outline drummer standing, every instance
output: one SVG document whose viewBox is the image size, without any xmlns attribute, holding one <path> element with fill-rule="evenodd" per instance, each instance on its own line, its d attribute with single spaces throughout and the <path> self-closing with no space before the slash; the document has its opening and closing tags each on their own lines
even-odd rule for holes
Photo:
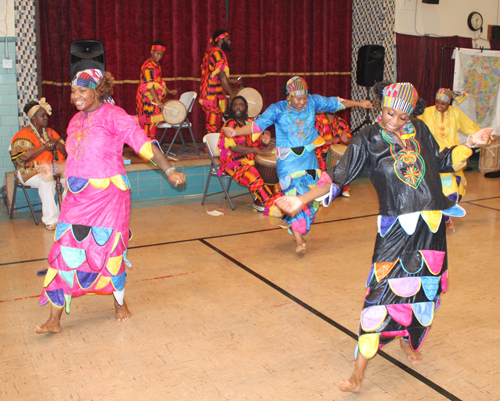
<svg viewBox="0 0 500 401">
<path fill-rule="evenodd" d="M 322 112 L 316 114 L 315 123 L 315 127 L 318 131 L 318 135 L 325 140 L 325 144 L 316 148 L 315 152 L 318 159 L 319 167 L 323 172 L 327 169 L 326 160 L 330 145 L 337 144 L 349 145 L 352 139 L 352 134 L 349 126 L 346 121 L 338 116 L 334 113 L 326 112 Z M 349 197 L 349 184 L 342 189 L 342 196 Z"/>
<path fill-rule="evenodd" d="M 206 115 L 206 133 L 220 132 L 222 125 L 222 118 L 227 106 L 226 94 L 232 99 L 237 94 L 231 89 L 231 84 L 237 81 L 229 79 L 229 66 L 225 52 L 231 51 L 231 43 L 228 32 L 224 29 L 220 29 L 215 31 L 210 42 L 212 46 L 205 54 L 203 59 L 201 68 L 200 91 L 200 97 L 199 101 Z"/>
<path fill-rule="evenodd" d="M 256 199 L 253 203 L 253 208 L 265 214 L 277 217 L 281 217 L 281 212 L 274 204 L 275 200 L 282 195 L 282 191 L 267 186 L 255 166 L 255 155 L 267 155 L 271 153 L 266 149 L 271 139 L 270 131 L 266 131 L 254 141 L 250 135 L 228 138 L 221 134 L 219 140 L 218 144 L 220 156 L 220 167 L 222 171 L 229 175 L 240 185 L 248 188 L 254 195 Z M 248 105 L 246 99 L 241 96 L 237 96 L 232 99 L 229 109 L 229 114 L 230 118 L 224 123 L 224 127 L 239 129 L 247 124 L 251 123 L 254 119 L 248 117 Z"/>
<path fill-rule="evenodd" d="M 155 139 L 157 124 L 165 120 L 162 115 L 163 107 L 163 99 L 167 94 L 176 95 L 177 89 L 169 90 L 162 78 L 162 71 L 160 63 L 165 53 L 165 44 L 160 41 L 154 41 L 150 51 L 151 56 L 144 63 L 141 68 L 140 78 L 136 98 L 136 107 L 139 125 L 145 130 L 148 137 L 153 140 Z"/>
</svg>

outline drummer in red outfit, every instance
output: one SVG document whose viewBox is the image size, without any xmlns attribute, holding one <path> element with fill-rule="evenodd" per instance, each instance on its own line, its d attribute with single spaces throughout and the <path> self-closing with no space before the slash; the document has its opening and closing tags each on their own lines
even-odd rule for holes
<svg viewBox="0 0 500 401">
<path fill-rule="evenodd" d="M 253 208 L 267 215 L 281 217 L 281 213 L 278 208 L 274 206 L 275 200 L 282 195 L 281 191 L 275 186 L 270 186 L 266 185 L 255 165 L 255 155 L 269 155 L 272 153 L 267 148 L 271 138 L 269 131 L 265 131 L 263 135 L 255 141 L 252 140 L 250 135 L 228 138 L 221 133 L 218 144 L 220 156 L 220 167 L 223 172 L 231 176 L 238 184 L 248 188 L 254 195 L 256 199 L 253 204 Z M 224 127 L 229 127 L 238 129 L 253 121 L 253 118 L 249 118 L 247 114 L 248 106 L 246 99 L 241 96 L 237 96 L 232 99 L 229 110 L 229 114 L 230 118 L 224 123 Z"/>
<path fill-rule="evenodd" d="M 316 117 L 315 127 L 318 131 L 319 136 L 325 139 L 325 145 L 316 148 L 315 152 L 318 159 L 319 167 L 324 172 L 328 166 L 326 165 L 328 152 L 331 144 L 340 144 L 349 145 L 352 139 L 352 134 L 348 124 L 345 120 L 339 117 L 334 113 L 324 113 L 320 112 Z M 342 189 L 342 196 L 348 197 L 350 196 L 349 189 L 349 184 Z"/>
<path fill-rule="evenodd" d="M 139 125 L 145 130 L 146 134 L 150 139 L 154 140 L 156 135 L 157 124 L 164 121 L 162 113 L 164 105 L 164 99 L 167 94 L 176 95 L 177 89 L 169 90 L 162 78 L 162 72 L 160 63 L 165 53 L 165 44 L 159 40 L 152 43 L 151 52 L 151 57 L 146 60 L 142 66 L 139 83 L 136 96 L 136 107 Z"/>
</svg>

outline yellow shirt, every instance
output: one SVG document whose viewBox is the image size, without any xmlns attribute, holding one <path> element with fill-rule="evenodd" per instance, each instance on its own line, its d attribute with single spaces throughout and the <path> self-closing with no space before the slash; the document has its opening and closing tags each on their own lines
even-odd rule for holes
<svg viewBox="0 0 500 401">
<path fill-rule="evenodd" d="M 462 111 L 455 107 L 450 105 L 448 110 L 444 113 L 444 117 L 439 111 L 436 110 L 435 106 L 427 107 L 422 115 L 418 117 L 426 123 L 434 137 L 438 143 L 440 150 L 459 144 L 459 139 L 458 132 L 459 130 L 465 134 L 470 135 L 479 130 L 480 128 L 477 124 L 470 120 Z"/>
</svg>

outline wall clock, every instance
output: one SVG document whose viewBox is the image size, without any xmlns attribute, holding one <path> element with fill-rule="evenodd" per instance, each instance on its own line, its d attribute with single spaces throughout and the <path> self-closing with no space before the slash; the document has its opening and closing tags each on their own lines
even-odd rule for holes
<svg viewBox="0 0 500 401">
<path fill-rule="evenodd" d="M 481 29 L 482 31 L 483 23 L 483 19 L 482 15 L 478 12 L 471 12 L 468 17 L 467 24 L 468 22 L 468 27 L 473 31 L 477 31 Z"/>
</svg>

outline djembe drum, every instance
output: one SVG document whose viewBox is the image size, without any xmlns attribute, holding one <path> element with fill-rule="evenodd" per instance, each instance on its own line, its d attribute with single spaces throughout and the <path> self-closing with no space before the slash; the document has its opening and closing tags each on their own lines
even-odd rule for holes
<svg viewBox="0 0 500 401">
<path fill-rule="evenodd" d="M 343 144 L 333 144 L 329 146 L 326 163 L 326 168 L 328 169 L 334 166 L 336 166 L 343 156 L 347 148 L 347 146 Z"/>
<path fill-rule="evenodd" d="M 162 113 L 165 122 L 171 125 L 177 125 L 182 123 L 185 119 L 187 115 L 187 111 L 185 105 L 181 102 L 177 100 L 168 100 L 164 105 Z"/>
<path fill-rule="evenodd" d="M 275 185 L 279 183 L 278 174 L 277 176 L 276 158 L 274 154 L 269 155 L 255 155 L 255 166 L 265 183 L 271 185 Z"/>
<path fill-rule="evenodd" d="M 496 139 L 491 141 L 491 143 L 485 146 L 481 146 L 480 150 L 479 171 L 483 173 L 491 172 L 500 170 L 500 139 Z"/>
<path fill-rule="evenodd" d="M 263 101 L 262 97 L 258 91 L 252 88 L 243 88 L 238 91 L 238 96 L 244 97 L 248 104 L 248 109 L 247 113 L 248 117 L 252 118 L 258 116 L 262 110 L 263 106 Z"/>
</svg>

